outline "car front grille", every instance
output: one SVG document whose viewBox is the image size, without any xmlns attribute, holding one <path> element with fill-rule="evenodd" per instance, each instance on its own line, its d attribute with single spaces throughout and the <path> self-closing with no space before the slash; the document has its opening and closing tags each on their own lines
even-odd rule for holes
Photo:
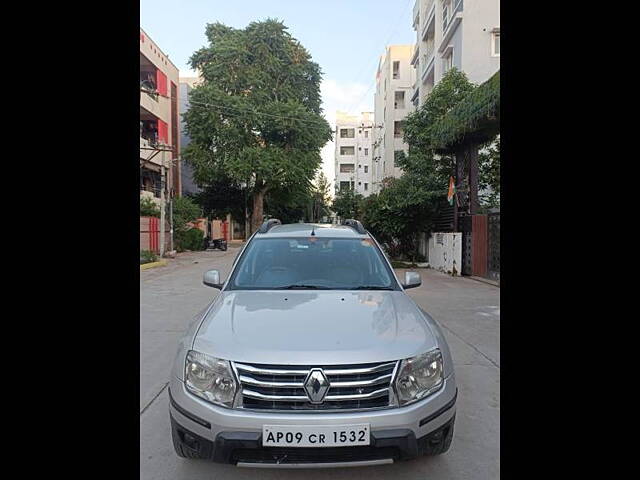
<svg viewBox="0 0 640 480">
<path fill-rule="evenodd" d="M 380 363 L 353 365 L 308 366 L 272 365 L 233 363 L 241 385 L 241 400 L 236 406 L 244 409 L 297 411 L 358 410 L 388 407 L 392 396 L 391 382 L 396 368 L 397 361 Z M 304 383 L 311 369 L 321 368 L 329 381 L 330 385 L 323 402 L 319 404 L 311 403 L 304 388 Z"/>
</svg>

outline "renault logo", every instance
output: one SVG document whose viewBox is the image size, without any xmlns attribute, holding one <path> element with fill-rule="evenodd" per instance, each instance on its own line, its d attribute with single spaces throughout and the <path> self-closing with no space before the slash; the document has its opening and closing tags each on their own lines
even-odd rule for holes
<svg viewBox="0 0 640 480">
<path fill-rule="evenodd" d="M 330 384 L 322 369 L 312 369 L 304 382 L 304 388 L 311 403 L 316 404 L 322 403 L 329 388 Z"/>
</svg>

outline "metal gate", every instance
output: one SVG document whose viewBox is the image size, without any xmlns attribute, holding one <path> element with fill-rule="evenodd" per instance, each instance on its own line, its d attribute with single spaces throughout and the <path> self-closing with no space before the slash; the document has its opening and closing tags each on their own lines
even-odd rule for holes
<svg viewBox="0 0 640 480">
<path fill-rule="evenodd" d="M 472 216 L 460 216 L 458 219 L 458 227 L 462 234 L 462 267 L 461 271 L 462 275 L 472 275 Z"/>
<path fill-rule="evenodd" d="M 490 213 L 488 216 L 488 270 L 487 274 L 488 278 L 500 282 L 500 212 L 497 213 Z"/>
<path fill-rule="evenodd" d="M 488 240 L 487 236 L 488 232 L 488 226 L 487 215 L 472 215 L 472 275 L 482 277 L 487 277 L 488 255 Z"/>
</svg>

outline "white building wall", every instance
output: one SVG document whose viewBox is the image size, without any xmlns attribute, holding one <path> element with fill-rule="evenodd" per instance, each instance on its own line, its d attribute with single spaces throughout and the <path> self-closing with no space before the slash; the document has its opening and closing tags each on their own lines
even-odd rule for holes
<svg viewBox="0 0 640 480">
<path fill-rule="evenodd" d="M 401 169 L 394 166 L 394 158 L 396 150 L 408 151 L 408 146 L 403 140 L 401 133 L 398 137 L 394 134 L 395 122 L 403 121 L 414 108 L 411 102 L 412 88 L 415 81 L 415 70 L 410 63 L 414 49 L 413 45 L 393 45 L 387 47 L 385 54 L 381 57 L 377 74 L 376 89 L 374 97 L 375 122 L 374 171 L 374 184 L 376 193 L 380 190 L 382 179 L 389 177 L 399 177 L 402 173 Z M 404 92 L 404 109 L 396 105 L 396 92 Z M 393 79 L 393 63 L 399 61 L 399 78 Z"/>
<path fill-rule="evenodd" d="M 342 112 L 337 112 L 336 116 L 335 151 L 335 174 L 334 185 L 337 193 L 340 189 L 341 182 L 349 182 L 350 187 L 354 188 L 355 192 L 364 196 L 370 195 L 373 190 L 373 176 L 372 165 L 373 151 L 372 147 L 373 131 L 373 112 L 363 112 L 359 115 L 352 115 Z M 341 138 L 341 130 L 353 129 L 354 138 Z M 341 154 L 341 147 L 353 147 L 353 155 L 347 155 Z M 353 163 L 353 172 L 341 172 L 341 165 L 349 165 Z"/>
<path fill-rule="evenodd" d="M 428 239 L 428 261 L 431 268 L 447 273 L 460 276 L 461 272 L 462 244 L 462 233 L 457 233 L 435 233 Z"/>
<path fill-rule="evenodd" d="M 479 84 L 489 79 L 500 67 L 500 57 L 492 54 L 492 44 L 494 31 L 499 31 L 500 21 L 500 0 L 416 0 L 414 7 L 413 27 L 416 32 L 417 60 L 414 66 L 418 80 L 414 88 L 419 90 L 419 105 L 422 105 L 433 88 L 440 80 L 446 72 L 445 59 L 448 52 L 453 48 L 453 62 L 455 67 L 465 72 L 471 82 Z M 443 17 L 444 5 L 447 1 L 454 11 L 460 2 L 461 8 L 456 15 L 461 19 L 453 23 L 450 31 L 443 31 L 444 22 Z M 425 60 L 425 55 L 433 51 L 433 73 L 422 79 L 422 70 Z M 427 42 L 423 38 L 423 33 L 431 17 L 429 13 L 433 7 L 434 26 L 425 31 L 432 33 L 427 36 Z"/>
</svg>

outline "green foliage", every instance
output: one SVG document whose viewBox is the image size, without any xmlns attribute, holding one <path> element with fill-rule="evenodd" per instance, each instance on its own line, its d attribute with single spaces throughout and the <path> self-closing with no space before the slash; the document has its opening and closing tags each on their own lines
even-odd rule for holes
<svg viewBox="0 0 640 480">
<path fill-rule="evenodd" d="M 360 219 L 362 212 L 362 204 L 364 199 L 362 195 L 358 194 L 351 188 L 343 189 L 338 192 L 333 200 L 332 209 L 337 215 L 343 219 Z"/>
<path fill-rule="evenodd" d="M 140 253 L 140 265 L 148 263 L 156 262 L 158 258 L 154 251 L 147 250 L 141 250 Z"/>
<path fill-rule="evenodd" d="M 422 106 L 407 117 L 404 133 L 404 139 L 409 145 L 409 155 L 398 160 L 398 164 L 405 171 L 423 172 L 429 170 L 438 177 L 442 184 L 447 184 L 449 176 L 454 174 L 455 158 L 451 155 L 447 155 L 437 152 L 438 144 L 435 137 L 439 123 L 448 113 L 474 90 L 475 86 L 468 81 L 465 73 L 452 67 L 436 85 Z"/>
<path fill-rule="evenodd" d="M 209 44 L 193 54 L 190 61 L 192 67 L 202 73 L 203 83 L 190 92 L 190 109 L 184 116 L 186 132 L 192 140 L 184 154 L 184 159 L 194 167 L 194 178 L 199 185 L 211 184 L 220 171 L 236 182 L 249 182 L 252 196 L 256 201 L 257 211 L 252 212 L 254 225 L 262 221 L 262 199 L 268 190 L 287 189 L 301 181 L 310 181 L 321 163 L 320 150 L 332 136 L 331 129 L 322 116 L 320 91 L 321 71 L 304 47 L 290 35 L 282 22 L 270 19 L 262 22 L 253 22 L 244 29 L 236 29 L 219 23 L 207 24 L 206 33 Z"/>
<path fill-rule="evenodd" d="M 199 251 L 204 249 L 204 234 L 199 228 L 191 228 L 189 229 L 175 230 L 175 239 L 176 249 L 178 252 L 191 251 Z"/>
<path fill-rule="evenodd" d="M 480 195 L 481 206 L 486 209 L 491 208 L 500 208 L 500 138 L 499 136 L 493 141 L 488 144 L 480 151 L 479 158 L 479 188 L 482 190 L 487 190 L 487 193 Z"/>
<path fill-rule="evenodd" d="M 160 209 L 153 200 L 148 197 L 140 197 L 140 216 L 153 217 L 160 218 Z"/>
<path fill-rule="evenodd" d="M 405 257 L 413 261 L 419 260 L 417 250 L 417 242 L 419 232 L 429 231 L 439 211 L 440 201 L 445 192 L 438 183 L 436 175 L 420 175 L 416 173 L 408 172 L 398 179 L 387 179 L 384 187 L 379 193 L 367 197 L 362 204 L 362 220 L 365 226 L 369 230 L 385 245 L 390 256 L 394 258 Z"/>
<path fill-rule="evenodd" d="M 187 224 L 201 217 L 201 207 L 193 201 L 190 197 L 183 196 L 181 197 L 177 197 L 173 199 L 173 225 L 175 233 L 186 231 L 189 228 Z"/>
<path fill-rule="evenodd" d="M 279 188 L 269 191 L 265 198 L 265 205 L 264 210 L 266 215 L 270 218 L 278 218 L 284 223 L 296 223 L 307 218 L 309 206 L 312 201 L 311 186 L 308 182 L 301 182 L 297 185 L 294 185 L 289 188 Z"/>
<path fill-rule="evenodd" d="M 221 174 L 205 184 L 200 192 L 194 195 L 193 199 L 202 209 L 205 217 L 223 219 L 230 213 L 235 220 L 244 219 L 245 203 L 249 207 L 251 206 L 245 197 L 248 193 L 242 185 L 227 176 Z"/>
<path fill-rule="evenodd" d="M 331 205 L 330 192 L 330 183 L 322 171 L 320 171 L 317 176 L 311 191 L 312 199 L 311 198 L 309 221 L 312 222 L 318 222 L 325 216 L 331 216 L 330 205 Z"/>
<path fill-rule="evenodd" d="M 436 150 L 444 154 L 454 152 L 458 145 L 462 142 L 484 143 L 494 138 L 499 131 L 500 125 L 500 72 L 498 71 L 491 78 L 471 92 L 435 124 L 429 133 Z"/>
</svg>

